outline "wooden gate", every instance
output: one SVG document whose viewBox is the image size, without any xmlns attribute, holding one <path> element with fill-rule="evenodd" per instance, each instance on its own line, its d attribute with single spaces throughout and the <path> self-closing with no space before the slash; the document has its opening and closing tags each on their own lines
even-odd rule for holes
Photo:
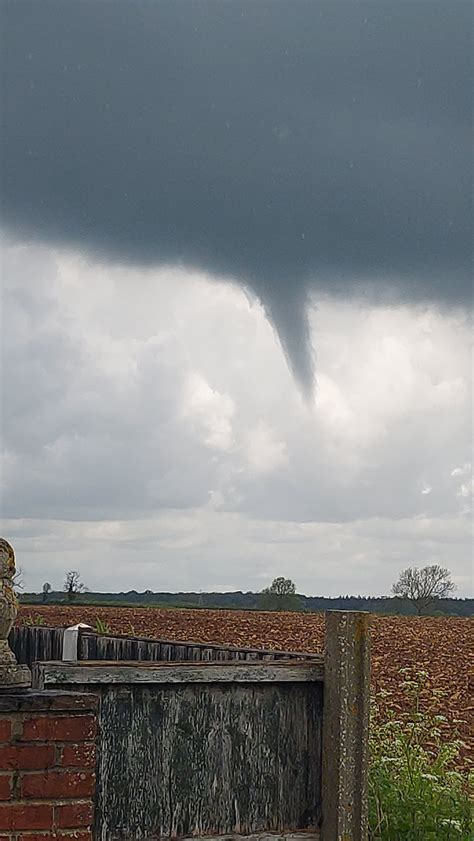
<svg viewBox="0 0 474 841">
<path fill-rule="evenodd" d="M 327 615 L 325 655 L 308 661 L 127 663 L 98 661 L 40 663 L 35 665 L 34 678 L 37 688 L 82 689 L 100 696 L 95 832 L 96 841 L 130 841 L 203 836 L 210 837 L 306 833 L 327 841 L 364 841 L 367 837 L 367 751 L 369 684 L 368 615 L 333 612 Z"/>
</svg>

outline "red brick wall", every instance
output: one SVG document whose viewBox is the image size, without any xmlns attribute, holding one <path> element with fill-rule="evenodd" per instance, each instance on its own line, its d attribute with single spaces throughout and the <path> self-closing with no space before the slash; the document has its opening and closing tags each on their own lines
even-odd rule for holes
<svg viewBox="0 0 474 841">
<path fill-rule="evenodd" d="M 31 692 L 0 696 L 0 841 L 44 841 L 51 838 L 60 841 L 92 841 L 93 809 L 95 786 L 96 697 L 88 695 L 45 691 Z"/>
</svg>

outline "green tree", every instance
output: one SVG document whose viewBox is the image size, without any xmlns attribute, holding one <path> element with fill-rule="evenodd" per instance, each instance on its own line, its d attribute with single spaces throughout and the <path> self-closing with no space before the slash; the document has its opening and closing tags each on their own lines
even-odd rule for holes
<svg viewBox="0 0 474 841">
<path fill-rule="evenodd" d="M 297 610 L 301 608 L 301 604 L 300 600 L 296 594 L 296 589 L 295 585 L 292 581 L 281 576 L 274 579 L 271 585 L 263 590 L 260 596 L 259 605 L 262 610 L 269 610 L 286 611 Z"/>
<path fill-rule="evenodd" d="M 456 587 L 452 580 L 450 571 L 437 565 L 430 565 L 420 569 L 415 567 L 406 569 L 401 572 L 398 581 L 392 587 L 392 591 L 395 596 L 410 601 L 414 606 L 419 615 L 435 604 L 437 600 L 447 598 Z"/>
</svg>

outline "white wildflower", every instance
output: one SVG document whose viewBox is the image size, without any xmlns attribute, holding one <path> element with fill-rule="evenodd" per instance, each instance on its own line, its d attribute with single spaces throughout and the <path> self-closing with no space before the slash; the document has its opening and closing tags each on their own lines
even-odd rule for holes
<svg viewBox="0 0 474 841">
<path fill-rule="evenodd" d="M 462 832 L 462 828 L 461 824 L 458 820 L 454 819 L 444 819 L 440 822 L 442 826 L 450 827 L 458 832 Z"/>
</svg>

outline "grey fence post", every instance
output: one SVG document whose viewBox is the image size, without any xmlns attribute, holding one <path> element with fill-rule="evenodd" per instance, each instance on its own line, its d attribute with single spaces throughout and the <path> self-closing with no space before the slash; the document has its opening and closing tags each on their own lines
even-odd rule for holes
<svg viewBox="0 0 474 841">
<path fill-rule="evenodd" d="M 370 654 L 369 613 L 331 611 L 326 614 L 325 667 L 324 692 L 322 777 L 322 816 L 321 841 L 368 841 L 368 746 L 370 683 Z"/>
</svg>

